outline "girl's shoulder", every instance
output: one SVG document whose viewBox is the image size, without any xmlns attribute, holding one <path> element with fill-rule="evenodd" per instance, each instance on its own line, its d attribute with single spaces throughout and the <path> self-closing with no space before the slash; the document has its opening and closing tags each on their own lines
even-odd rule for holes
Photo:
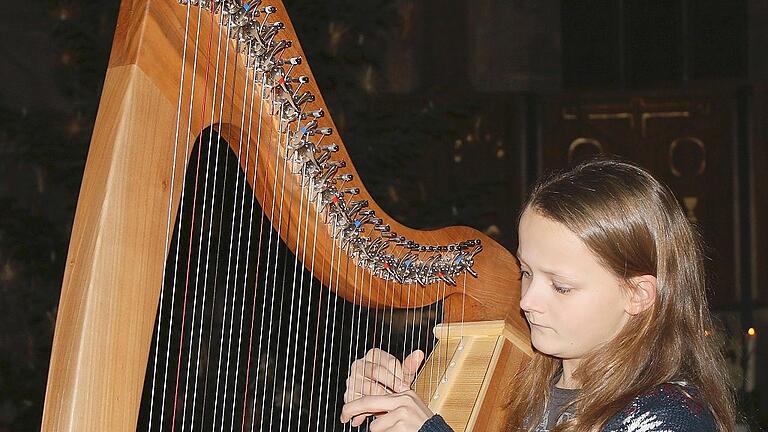
<svg viewBox="0 0 768 432">
<path fill-rule="evenodd" d="M 603 428 L 603 432 L 645 432 L 664 431 L 685 432 L 689 431 L 706 432 L 716 432 L 717 428 L 711 411 L 701 399 L 695 387 L 683 381 L 660 384 L 631 401 L 625 408 L 614 416 Z"/>
</svg>

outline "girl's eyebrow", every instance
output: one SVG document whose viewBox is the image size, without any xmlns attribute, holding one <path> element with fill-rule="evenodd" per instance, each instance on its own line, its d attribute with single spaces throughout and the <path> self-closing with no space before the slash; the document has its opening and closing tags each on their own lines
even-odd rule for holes
<svg viewBox="0 0 768 432">
<path fill-rule="evenodd" d="M 544 268 L 539 270 L 541 272 L 546 274 L 550 276 L 554 276 L 566 279 L 566 281 L 575 281 L 576 279 L 570 275 L 566 274 L 553 270 Z M 524 260 L 521 256 L 519 249 L 515 255 L 520 262 L 527 265 Z"/>
</svg>

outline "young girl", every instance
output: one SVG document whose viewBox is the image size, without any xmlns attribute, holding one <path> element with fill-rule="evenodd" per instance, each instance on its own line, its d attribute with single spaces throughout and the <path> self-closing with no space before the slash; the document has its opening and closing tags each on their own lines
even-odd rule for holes
<svg viewBox="0 0 768 432">
<path fill-rule="evenodd" d="M 534 355 L 520 374 L 518 385 L 510 391 L 508 409 L 510 431 L 731 431 L 735 428 L 734 401 L 722 357 L 710 335 L 712 324 L 705 298 L 705 275 L 701 241 L 672 193 L 646 171 L 628 163 L 604 160 L 584 163 L 567 172 L 555 174 L 540 181 L 525 204 L 519 222 L 519 248 L 517 252 L 522 277 L 521 308 L 529 324 Z M 374 350 L 352 365 L 340 420 L 359 426 L 368 415 L 375 415 L 370 431 L 451 431 L 447 424 L 409 389 L 424 354 L 417 350 L 401 363 L 385 352 Z"/>
</svg>

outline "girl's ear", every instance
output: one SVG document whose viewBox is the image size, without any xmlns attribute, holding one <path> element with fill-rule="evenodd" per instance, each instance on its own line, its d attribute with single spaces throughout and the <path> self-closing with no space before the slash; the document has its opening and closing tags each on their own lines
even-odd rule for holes
<svg viewBox="0 0 768 432">
<path fill-rule="evenodd" d="M 634 316 L 652 307 L 655 303 L 657 291 L 657 280 L 655 276 L 649 275 L 641 275 L 630 279 L 631 288 L 628 301 L 625 310 L 627 313 Z"/>
</svg>

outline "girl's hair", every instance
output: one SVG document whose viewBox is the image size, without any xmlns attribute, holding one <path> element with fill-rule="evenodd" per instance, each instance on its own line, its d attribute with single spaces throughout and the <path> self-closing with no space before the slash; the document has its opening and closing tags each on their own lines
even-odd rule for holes
<svg viewBox="0 0 768 432">
<path fill-rule="evenodd" d="M 633 399 L 659 384 L 675 380 L 685 380 L 698 387 L 701 399 L 710 407 L 721 432 L 733 431 L 736 417 L 732 387 L 729 382 L 723 358 L 712 335 L 712 323 L 706 302 L 702 242 L 671 191 L 643 169 L 628 163 L 611 160 L 596 160 L 581 164 L 566 172 L 556 173 L 539 181 L 523 207 L 564 225 L 584 243 L 609 271 L 625 282 L 625 289 L 631 289 L 629 278 L 642 275 L 654 275 L 657 280 L 657 295 L 653 307 L 631 318 L 616 337 L 584 358 L 574 376 L 583 387 L 573 405 L 575 417 L 551 430 L 556 431 L 597 431 Z M 512 430 L 534 430 L 543 413 L 552 382 L 562 369 L 561 360 L 535 351 L 530 362 L 520 372 L 516 387 L 510 390 L 509 408 Z"/>
</svg>

